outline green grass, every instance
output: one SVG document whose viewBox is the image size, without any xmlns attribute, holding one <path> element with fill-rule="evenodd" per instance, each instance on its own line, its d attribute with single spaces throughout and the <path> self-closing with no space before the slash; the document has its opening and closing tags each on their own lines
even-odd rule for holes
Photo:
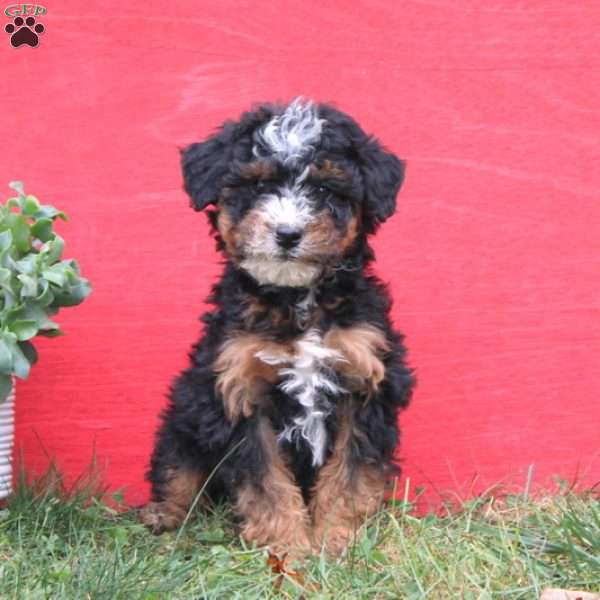
<svg viewBox="0 0 600 600">
<path fill-rule="evenodd" d="M 337 560 L 319 556 L 296 568 L 302 577 L 279 576 L 270 572 L 265 550 L 245 547 L 236 535 L 231 514 L 223 506 L 189 521 L 181 531 L 156 537 L 149 534 L 137 523 L 134 511 L 117 511 L 91 486 L 80 485 L 76 491 L 66 496 L 54 477 L 22 486 L 6 508 L 0 510 L 0 599 L 140 599 L 315 598 L 356 599 L 413 598 L 455 599 L 486 598 L 537 598 L 545 586 L 600 590 L 600 501 L 592 492 L 576 494 L 568 491 L 534 500 L 525 496 L 488 497 L 471 501 L 448 515 L 415 517 L 406 503 L 395 503 L 369 522 L 364 535 L 354 545 L 344 559 Z"/>
</svg>

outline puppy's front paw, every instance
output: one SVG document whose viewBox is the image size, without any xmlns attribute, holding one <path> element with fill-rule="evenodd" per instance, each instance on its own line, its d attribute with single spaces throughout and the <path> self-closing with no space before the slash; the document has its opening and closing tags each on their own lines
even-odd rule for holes
<svg viewBox="0 0 600 600">
<path fill-rule="evenodd" d="M 165 502 L 150 502 L 140 511 L 140 520 L 152 533 L 157 534 L 174 529 L 181 525 L 185 517 L 185 512 L 171 503 Z"/>
<path fill-rule="evenodd" d="M 315 551 L 319 552 L 323 547 L 330 556 L 339 556 L 343 554 L 349 545 L 355 539 L 355 529 L 349 524 L 332 524 L 328 526 L 324 525 L 317 525 L 314 532 L 315 544 Z"/>
</svg>

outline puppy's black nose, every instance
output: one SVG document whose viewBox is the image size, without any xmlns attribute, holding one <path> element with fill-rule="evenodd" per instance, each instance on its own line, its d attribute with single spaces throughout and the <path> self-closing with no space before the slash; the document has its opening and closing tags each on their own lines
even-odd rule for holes
<svg viewBox="0 0 600 600">
<path fill-rule="evenodd" d="M 276 240 L 279 246 L 287 250 L 289 250 L 298 245 L 302 236 L 302 231 L 291 227 L 283 225 L 285 226 L 279 226 L 276 230 Z"/>
</svg>

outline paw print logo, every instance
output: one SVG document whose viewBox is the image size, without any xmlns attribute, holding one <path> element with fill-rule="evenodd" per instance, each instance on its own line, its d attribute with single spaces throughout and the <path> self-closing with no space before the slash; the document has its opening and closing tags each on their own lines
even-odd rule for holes
<svg viewBox="0 0 600 600">
<path fill-rule="evenodd" d="M 10 41 L 11 45 L 16 48 L 22 45 L 28 45 L 35 48 L 39 43 L 39 35 L 45 31 L 44 25 L 36 22 L 35 17 L 29 16 L 25 20 L 21 17 L 14 18 L 13 23 L 6 24 L 5 29 L 6 33 L 11 34 Z"/>
</svg>

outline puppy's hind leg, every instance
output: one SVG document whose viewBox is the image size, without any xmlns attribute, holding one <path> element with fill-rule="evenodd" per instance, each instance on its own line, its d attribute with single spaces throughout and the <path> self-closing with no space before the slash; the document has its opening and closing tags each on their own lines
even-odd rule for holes
<svg viewBox="0 0 600 600">
<path fill-rule="evenodd" d="M 157 440 L 152 456 L 149 470 L 146 475 L 151 485 L 151 501 L 141 510 L 140 519 L 152 532 L 159 533 L 179 527 L 183 522 L 197 495 L 205 483 L 209 472 L 206 462 L 201 460 L 195 444 L 180 430 L 175 425 L 174 411 L 163 414 L 164 422 L 158 433 Z"/>
<path fill-rule="evenodd" d="M 182 524 L 197 494 L 206 480 L 206 474 L 196 466 L 185 451 L 185 445 L 180 433 L 174 433 L 171 429 L 172 422 L 167 420 L 159 431 L 156 445 L 152 456 L 150 469 L 146 475 L 151 484 L 151 501 L 142 510 L 140 516 L 142 523 L 155 533 L 159 533 L 176 528 Z"/>
<path fill-rule="evenodd" d="M 205 474 L 185 468 L 172 467 L 165 470 L 162 476 L 164 483 L 152 493 L 153 500 L 142 509 L 140 518 L 143 524 L 147 526 L 153 533 L 159 533 L 179 527 L 184 521 L 188 511 L 191 506 L 205 479 Z"/>
</svg>

